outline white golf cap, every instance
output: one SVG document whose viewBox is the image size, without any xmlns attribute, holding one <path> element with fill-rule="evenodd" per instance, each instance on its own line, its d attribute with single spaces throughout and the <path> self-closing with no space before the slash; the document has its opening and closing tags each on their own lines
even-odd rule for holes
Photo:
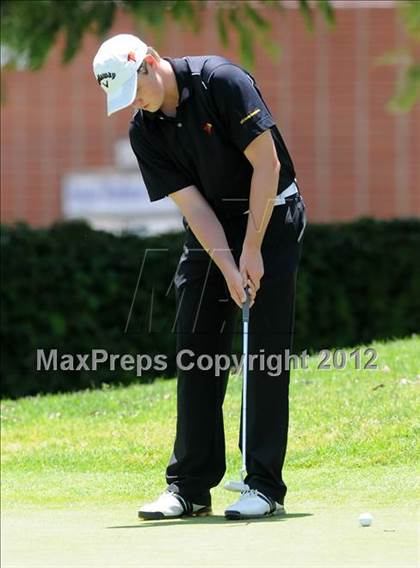
<svg viewBox="0 0 420 568">
<path fill-rule="evenodd" d="M 107 94 L 107 116 L 131 105 L 135 98 L 137 87 L 137 71 L 141 64 L 147 52 L 147 45 L 134 35 L 126 34 L 119 34 L 105 41 L 100 47 L 93 61 L 93 68 L 96 79 L 99 84 Z"/>
</svg>

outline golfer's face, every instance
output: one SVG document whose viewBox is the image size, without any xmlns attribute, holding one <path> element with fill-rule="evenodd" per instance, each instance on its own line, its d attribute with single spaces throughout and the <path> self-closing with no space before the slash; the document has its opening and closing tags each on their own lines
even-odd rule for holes
<svg viewBox="0 0 420 568">
<path fill-rule="evenodd" d="M 133 108 L 140 108 L 151 112 L 155 112 L 162 106 L 164 95 L 162 82 L 158 74 L 156 73 L 154 68 L 148 65 L 148 73 L 138 73 L 138 79 L 136 97 L 132 104 Z"/>
</svg>

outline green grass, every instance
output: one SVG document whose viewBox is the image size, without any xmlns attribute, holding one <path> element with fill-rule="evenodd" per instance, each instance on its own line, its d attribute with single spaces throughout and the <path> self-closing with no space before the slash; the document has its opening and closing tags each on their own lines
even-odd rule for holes
<svg viewBox="0 0 420 568">
<path fill-rule="evenodd" d="M 61 507 L 141 502 L 156 495 L 165 487 L 164 473 L 173 445 L 176 420 L 176 381 L 159 379 L 152 385 L 134 385 L 124 389 L 105 386 L 100 390 L 32 397 L 2 402 L 2 507 L 26 506 Z M 408 339 L 370 345 L 378 352 L 378 370 L 355 370 L 353 360 L 342 370 L 318 371 L 319 356 L 311 357 L 308 370 L 293 370 L 291 385 L 291 420 L 285 479 L 289 487 L 288 500 L 315 504 L 357 502 L 368 504 L 409 503 L 416 498 L 415 469 L 418 458 L 416 447 L 418 388 L 420 381 L 420 338 L 415 336 Z M 241 379 L 234 375 L 230 380 L 224 407 L 228 466 L 226 478 L 237 478 L 241 455 L 237 448 Z M 226 503 L 232 498 L 219 486 L 213 493 L 214 505 Z"/>
</svg>

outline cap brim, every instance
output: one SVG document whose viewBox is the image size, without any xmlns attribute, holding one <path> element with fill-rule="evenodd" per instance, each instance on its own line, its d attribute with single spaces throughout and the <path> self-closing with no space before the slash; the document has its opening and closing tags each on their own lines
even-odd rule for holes
<svg viewBox="0 0 420 568">
<path fill-rule="evenodd" d="M 108 94 L 107 99 L 107 113 L 108 117 L 114 113 L 127 107 L 132 104 L 135 98 L 137 89 L 137 72 L 135 72 L 130 79 L 125 82 L 122 86 L 116 93 Z"/>
</svg>

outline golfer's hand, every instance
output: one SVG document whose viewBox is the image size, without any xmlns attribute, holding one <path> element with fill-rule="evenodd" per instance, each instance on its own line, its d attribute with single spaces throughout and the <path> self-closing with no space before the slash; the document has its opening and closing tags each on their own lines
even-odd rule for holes
<svg viewBox="0 0 420 568">
<path fill-rule="evenodd" d="M 252 248 L 244 246 L 240 259 L 239 268 L 241 274 L 243 287 L 248 287 L 251 298 L 251 307 L 253 304 L 257 293 L 260 287 L 260 281 L 264 274 L 264 267 L 262 255 L 260 249 L 256 247 Z"/>
<path fill-rule="evenodd" d="M 233 266 L 224 272 L 224 275 L 229 291 L 232 298 L 238 306 L 242 310 L 243 304 L 246 300 L 246 293 L 243 284 L 243 280 L 241 274 L 236 266 Z"/>
</svg>

